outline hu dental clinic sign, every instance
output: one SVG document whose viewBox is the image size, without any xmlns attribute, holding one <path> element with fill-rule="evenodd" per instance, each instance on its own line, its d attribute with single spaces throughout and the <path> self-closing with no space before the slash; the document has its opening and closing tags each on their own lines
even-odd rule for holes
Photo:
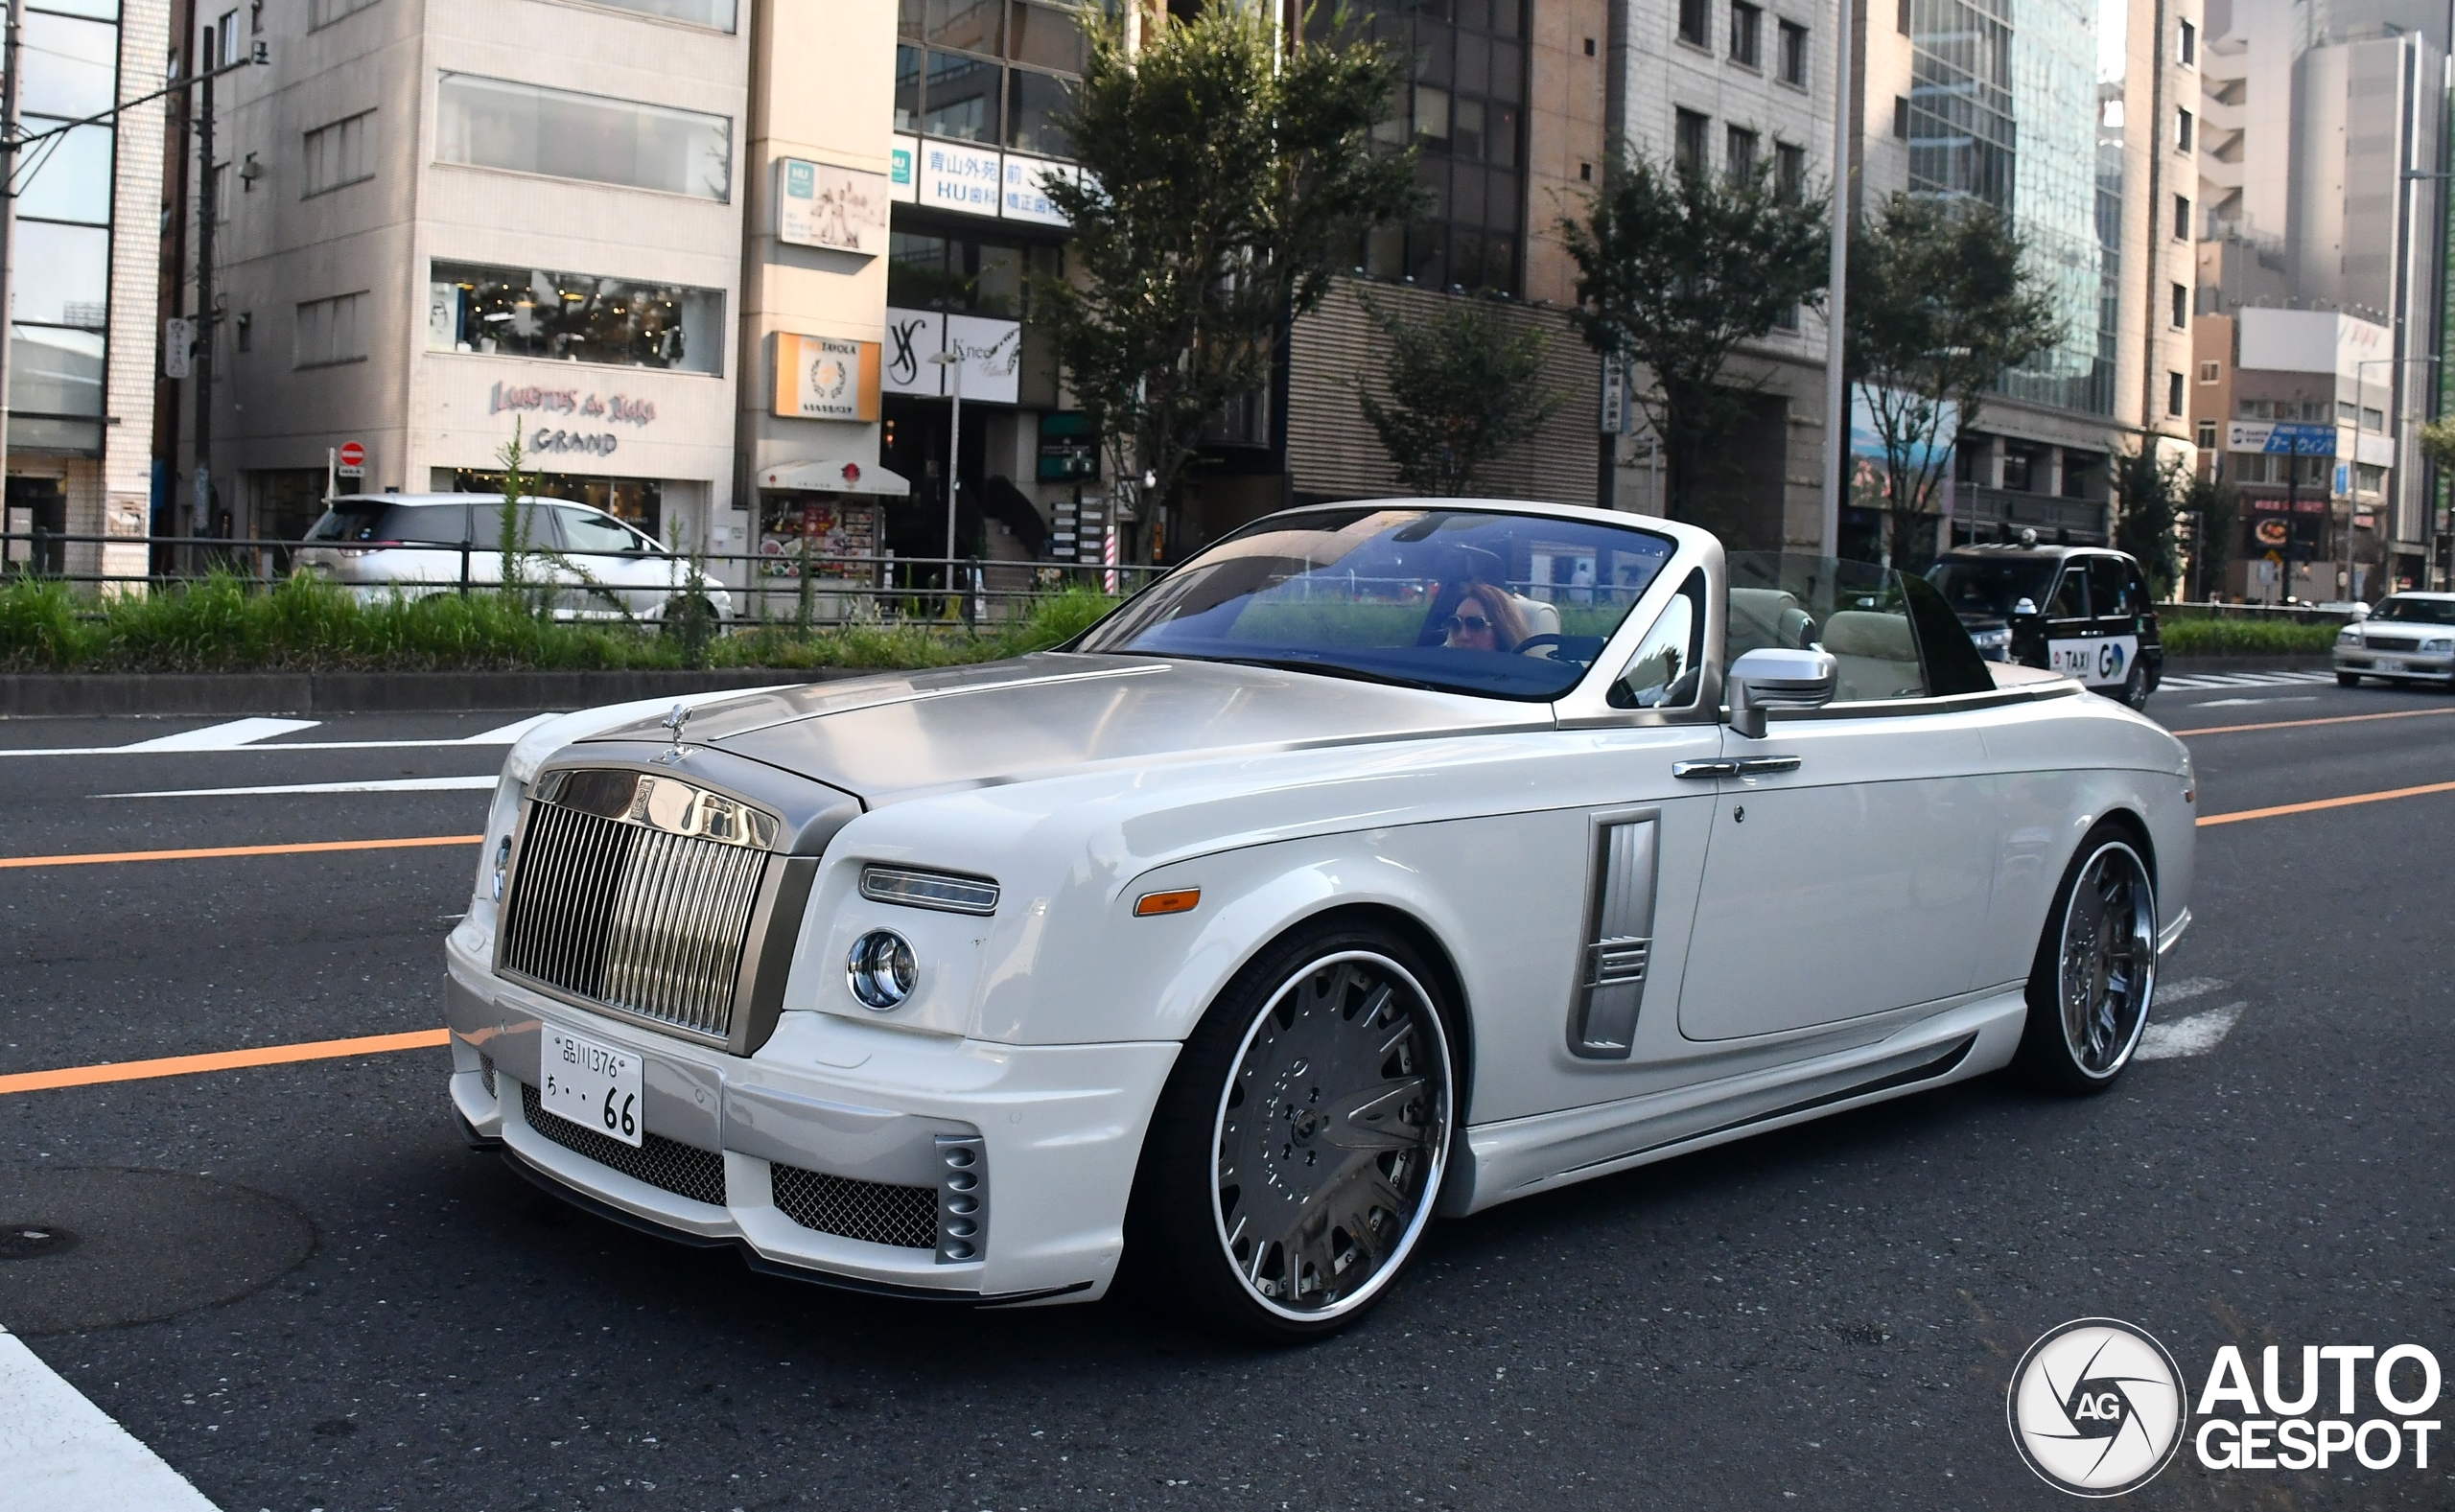
<svg viewBox="0 0 2455 1512">
<path fill-rule="evenodd" d="M 490 416 L 507 413 L 537 417 L 539 422 L 527 430 L 523 446 L 531 454 L 575 454 L 610 457 L 619 448 L 620 436 L 608 427 L 620 426 L 642 432 L 658 420 L 654 401 L 623 393 L 497 383 L 490 387 L 487 411 Z"/>
</svg>

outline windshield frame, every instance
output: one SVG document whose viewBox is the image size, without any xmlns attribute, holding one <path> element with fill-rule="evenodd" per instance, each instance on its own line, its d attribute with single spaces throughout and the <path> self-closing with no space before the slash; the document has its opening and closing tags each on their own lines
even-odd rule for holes
<svg viewBox="0 0 2455 1512">
<path fill-rule="evenodd" d="M 1547 507 L 1523 500 L 1466 498 L 1394 497 L 1327 501 L 1275 512 L 1251 522 L 1211 543 L 1169 571 L 1154 577 L 1105 616 L 1052 650 L 1075 654 L 1198 661 L 1226 665 L 1261 665 L 1431 693 L 1562 711 L 1591 704 L 1612 724 L 1673 722 L 1661 710 L 1622 710 L 1605 707 L 1601 696 L 1627 654 L 1709 547 L 1718 552 L 1718 543 L 1699 528 L 1660 519 L 1571 505 Z M 1372 513 L 1403 510 L 1433 514 L 1507 517 L 1527 522 L 1616 530 L 1657 539 L 1669 547 L 1647 585 L 1623 613 L 1594 658 L 1569 685 L 1552 692 L 1519 693 L 1410 678 L 1393 669 L 1387 672 L 1332 663 L 1305 666 L 1301 659 L 1265 655 L 1246 658 L 1151 647 L 1114 648 L 1088 644 L 1102 630 L 1129 615 L 1135 606 L 1223 547 L 1253 535 L 1297 528 L 1322 528 L 1306 517 L 1327 514 L 1362 518 Z M 1718 616 L 1709 630 L 1709 645 L 1719 636 Z M 1698 717 L 1685 712 L 1680 722 Z"/>
<path fill-rule="evenodd" d="M 2373 607 L 2363 622 L 2446 627 L 2455 627 L 2455 600 L 2423 597 L 2416 594 L 2391 594 Z M 2398 601 L 2411 607 L 2435 611 L 2441 617 L 2425 618 L 2396 614 L 2390 611 Z"/>
</svg>

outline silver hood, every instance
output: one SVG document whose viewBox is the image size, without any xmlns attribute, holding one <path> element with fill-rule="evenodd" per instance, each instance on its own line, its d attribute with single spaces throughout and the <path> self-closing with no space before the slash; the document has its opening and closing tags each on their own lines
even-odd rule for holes
<svg viewBox="0 0 2455 1512">
<path fill-rule="evenodd" d="M 1042 653 L 1012 661 L 776 689 L 701 705 L 690 715 L 684 739 L 811 778 L 854 794 L 870 806 L 937 791 L 1032 779 L 1098 765 L 1139 765 L 1235 754 L 1552 724 L 1549 708 L 1234 664 L 1138 657 Z M 646 719 L 600 732 L 592 740 L 664 743 L 671 735 L 656 719 Z"/>
</svg>

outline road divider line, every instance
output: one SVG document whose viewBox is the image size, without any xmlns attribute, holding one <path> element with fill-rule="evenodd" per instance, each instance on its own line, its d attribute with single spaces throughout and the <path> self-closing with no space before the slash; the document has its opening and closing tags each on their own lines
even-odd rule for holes
<svg viewBox="0 0 2455 1512">
<path fill-rule="evenodd" d="M 2455 781 L 2450 781 L 2259 808 L 2200 817 L 2196 822 L 2199 827 L 2331 809 L 2411 797 L 2455 792 Z"/>
<path fill-rule="evenodd" d="M 103 799 L 115 799 L 402 793 L 494 789 L 500 779 L 494 773 L 472 776 L 389 779 L 360 780 L 107 793 L 92 796 Z"/>
<path fill-rule="evenodd" d="M 2343 716 L 2332 716 L 2170 731 L 2178 738 L 2268 730 L 2300 728 L 2430 716 L 2455 714 L 2455 705 L 2444 708 L 2379 712 Z"/>
<path fill-rule="evenodd" d="M 449 1031 L 440 1028 L 397 1034 L 257 1047 L 243 1050 L 81 1066 L 0 1076 L 0 1095 L 170 1077 L 318 1059 L 346 1058 L 444 1046 L 448 1043 Z"/>
<path fill-rule="evenodd" d="M 4 1328 L 0 1328 L 0 1483 L 9 1487 L 12 1505 L 54 1512 L 123 1512 L 133 1507 L 154 1512 L 216 1512 L 214 1504 L 145 1445 L 71 1385 Z"/>
<path fill-rule="evenodd" d="M 485 838 L 481 835 L 456 835 L 254 846 L 12 857 L 0 857 L 0 870 L 269 855 L 297 854 L 477 845 Z"/>
</svg>

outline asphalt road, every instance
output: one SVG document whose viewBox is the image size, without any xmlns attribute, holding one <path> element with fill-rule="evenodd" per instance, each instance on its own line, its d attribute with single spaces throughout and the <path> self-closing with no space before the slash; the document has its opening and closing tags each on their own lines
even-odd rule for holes
<svg viewBox="0 0 2455 1512">
<path fill-rule="evenodd" d="M 2065 1503 L 2016 1458 L 2005 1431 L 2004 1385 L 2029 1341 L 2067 1317 L 2112 1314 L 2156 1331 L 2195 1384 L 2217 1346 L 2340 1342 L 2429 1344 L 2454 1364 L 2447 1122 L 2451 791 L 2203 827 L 2194 931 L 2164 965 L 2171 1021 L 2210 1012 L 2230 1026 L 2200 1052 L 2141 1063 L 2106 1098 L 2048 1101 L 1996 1077 L 1438 1224 L 1415 1272 L 1360 1329 L 1312 1347 L 1270 1354 L 1229 1349 L 1130 1304 L 989 1314 L 869 1300 L 751 1274 L 731 1254 L 678 1249 L 579 1215 L 460 1143 L 447 1117 L 439 1049 L 0 1096 L 0 1220 L 62 1221 L 84 1236 L 77 1251 L 0 1264 L 0 1323 L 228 1512 L 408 1508 L 755 1508 L 2047 1506 Z M 440 938 L 467 898 L 475 848 L 471 846 L 0 870 L 0 1073 L 431 1028 L 439 1022 Z M 285 750 L 305 741 L 464 738 L 507 715 L 339 718 L 242 752 L 0 757 L 0 857 L 475 833 L 486 801 L 480 790 L 105 798 L 97 794 L 485 775 L 502 746 Z M 2150 712 L 2192 735 L 2206 816 L 2455 780 L 2455 696 L 2305 685 L 2161 693 Z M 2455 1505 L 2448 1466 L 2292 1475 L 2201 1470 L 2187 1453 L 2134 1500 L 2150 1507 Z M 0 722 L 0 749 L 118 746 L 210 721 Z M 2391 711 L 2413 717 L 2230 730 Z"/>
</svg>

